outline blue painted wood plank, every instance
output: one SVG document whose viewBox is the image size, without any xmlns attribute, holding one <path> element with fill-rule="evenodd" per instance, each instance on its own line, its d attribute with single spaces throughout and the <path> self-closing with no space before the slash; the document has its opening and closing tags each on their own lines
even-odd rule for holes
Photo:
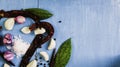
<svg viewBox="0 0 120 67">
<path fill-rule="evenodd" d="M 38 6 L 38 0 L 24 0 L 24 8 L 37 8 Z"/>
<path fill-rule="evenodd" d="M 17 9 L 31 8 L 37 8 L 38 6 L 38 0 L 6 0 L 8 1 L 4 0 L 0 0 L 0 9 L 8 10 Z"/>
<path fill-rule="evenodd" d="M 22 0 L 16 1 L 18 0 L 6 0 L 8 1 L 4 0 L 0 0 L 0 9 L 9 10 L 15 9 L 19 9 L 24 8 L 24 2 Z"/>
<path fill-rule="evenodd" d="M 31 8 L 35 7 L 34 8 L 38 7 L 39 8 L 43 8 L 48 10 L 54 14 L 54 16 L 44 21 L 47 21 L 51 23 L 54 26 L 55 30 L 55 34 L 53 37 L 53 38 L 57 38 L 57 48 L 60 46 L 63 41 L 70 37 L 72 38 L 72 49 L 73 47 L 71 59 L 67 65 L 67 67 L 120 67 L 119 63 L 120 63 L 120 22 L 119 17 L 120 19 L 120 8 L 119 4 L 120 0 L 65 0 L 22 0 L 0 0 L 0 9 L 10 10 L 12 9 Z M 61 22 L 63 23 L 58 23 L 59 20 L 63 21 Z M 0 63 L 1 64 L 5 62 Z"/>
<path fill-rule="evenodd" d="M 116 56 L 119 56 L 119 46 L 120 48 L 119 44 L 118 46 L 120 38 L 118 37 L 119 35 L 119 20 L 116 18 L 119 18 L 119 13 L 118 8 L 116 8 L 113 4 L 113 2 L 106 0 L 94 0 L 90 1 L 86 0 L 70 0 L 62 1 L 56 0 L 52 1 L 46 0 L 41 0 L 39 6 L 40 8 L 44 8 L 50 10 L 54 13 L 54 16 L 49 20 L 46 21 L 50 21 L 54 26 L 56 31 L 54 37 L 58 38 L 57 39 L 57 47 L 61 46 L 60 45 L 66 38 L 71 37 L 72 37 L 73 43 L 73 49 L 72 53 L 73 53 L 69 63 L 67 66 L 68 67 L 107 67 L 111 67 L 114 65 L 113 60 L 114 62 L 113 58 Z M 62 22 L 61 24 L 57 23 L 60 19 Z M 63 34 L 65 35 L 60 35 Z"/>
</svg>

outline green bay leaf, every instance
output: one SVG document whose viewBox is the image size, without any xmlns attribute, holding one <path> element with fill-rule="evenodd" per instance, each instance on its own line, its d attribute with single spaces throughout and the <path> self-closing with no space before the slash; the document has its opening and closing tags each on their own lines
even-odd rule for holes
<svg viewBox="0 0 120 67">
<path fill-rule="evenodd" d="M 68 39 L 62 44 L 58 50 L 57 54 L 56 52 L 55 63 L 55 67 L 65 67 L 69 60 L 70 59 L 72 47 L 71 46 L 71 38 Z"/>
<path fill-rule="evenodd" d="M 27 8 L 29 9 L 24 9 L 24 10 L 29 12 L 35 15 L 40 19 L 38 20 L 42 20 L 50 18 L 50 17 L 54 15 L 47 10 L 42 9 L 38 8 Z"/>
</svg>

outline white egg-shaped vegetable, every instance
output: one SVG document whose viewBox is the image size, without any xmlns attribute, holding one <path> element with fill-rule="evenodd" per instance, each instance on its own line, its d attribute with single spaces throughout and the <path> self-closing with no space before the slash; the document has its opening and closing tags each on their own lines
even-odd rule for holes
<svg viewBox="0 0 120 67">
<path fill-rule="evenodd" d="M 4 66 L 5 67 L 9 67 L 11 66 L 5 63 Z"/>
<path fill-rule="evenodd" d="M 50 43 L 48 47 L 48 50 L 54 49 L 56 45 L 56 41 L 52 38 L 50 41 Z"/>
<path fill-rule="evenodd" d="M 31 61 L 27 66 L 28 67 L 37 67 L 37 61 L 35 60 Z"/>
<path fill-rule="evenodd" d="M 38 28 L 34 30 L 34 34 L 36 35 L 45 33 L 47 31 L 43 28 Z"/>
<path fill-rule="evenodd" d="M 9 18 L 5 21 L 4 25 L 7 30 L 12 30 L 14 26 L 15 22 L 14 18 Z"/>
<path fill-rule="evenodd" d="M 47 52 L 43 51 L 41 53 L 40 51 L 40 55 L 45 59 L 43 60 L 47 61 L 49 60 L 49 56 Z"/>
<path fill-rule="evenodd" d="M 24 27 L 20 30 L 25 34 L 28 34 L 32 32 L 30 30 L 29 27 Z"/>
</svg>

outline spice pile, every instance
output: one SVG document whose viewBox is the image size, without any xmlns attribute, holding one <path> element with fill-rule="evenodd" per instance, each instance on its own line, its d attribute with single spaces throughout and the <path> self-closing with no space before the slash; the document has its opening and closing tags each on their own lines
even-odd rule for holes
<svg viewBox="0 0 120 67">
<path fill-rule="evenodd" d="M 20 57 L 25 54 L 30 45 L 29 43 L 25 42 L 22 38 L 15 36 L 13 42 L 12 50 L 14 51 L 16 55 Z"/>
</svg>

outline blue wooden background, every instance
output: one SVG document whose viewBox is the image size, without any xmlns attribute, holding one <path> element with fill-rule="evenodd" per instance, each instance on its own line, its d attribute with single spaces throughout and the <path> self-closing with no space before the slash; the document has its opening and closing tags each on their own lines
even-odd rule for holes
<svg viewBox="0 0 120 67">
<path fill-rule="evenodd" d="M 53 17 L 46 20 L 47 21 L 48 21 L 54 26 L 55 30 L 55 35 L 52 37 L 55 37 L 57 40 L 57 48 L 59 47 L 61 43 L 70 37 L 72 38 L 72 46 L 73 50 L 72 51 L 72 55 L 70 60 L 66 67 L 120 67 L 120 0 L 0 0 L 0 9 L 9 10 L 16 9 L 35 8 L 43 8 L 48 10 L 54 14 L 54 16 Z M 59 20 L 63 21 L 61 22 L 63 23 L 58 23 Z M 0 61 L 0 62 L 2 65 L 2 61 Z"/>
</svg>

